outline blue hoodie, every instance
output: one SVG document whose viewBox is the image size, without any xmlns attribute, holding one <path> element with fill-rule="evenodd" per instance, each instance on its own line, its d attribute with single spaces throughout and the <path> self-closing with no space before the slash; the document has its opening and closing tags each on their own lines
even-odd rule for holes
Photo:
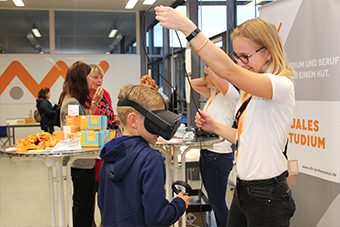
<svg viewBox="0 0 340 227">
<path fill-rule="evenodd" d="M 186 209 L 186 205 L 184 200 L 178 197 L 174 198 L 170 203 L 165 197 L 165 190 L 164 188 L 166 176 L 164 158 L 160 152 L 150 147 L 147 141 L 140 136 L 123 136 L 112 139 L 101 151 L 100 156 L 103 161 L 99 177 L 98 205 L 101 211 L 103 220 L 102 222 L 104 227 L 117 226 L 169 226 L 176 222 Z"/>
</svg>

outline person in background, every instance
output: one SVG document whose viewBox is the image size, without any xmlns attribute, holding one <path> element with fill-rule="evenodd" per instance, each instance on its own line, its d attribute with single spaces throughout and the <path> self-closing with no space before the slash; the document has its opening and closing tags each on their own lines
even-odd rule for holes
<svg viewBox="0 0 340 227">
<path fill-rule="evenodd" d="M 101 211 L 102 215 L 103 226 L 169 226 L 176 222 L 185 211 L 189 204 L 190 197 L 181 192 L 170 202 L 165 197 L 165 192 L 164 188 L 166 175 L 164 158 L 160 152 L 150 147 L 149 143 L 154 145 L 157 141 L 158 135 L 152 134 L 145 128 L 144 123 L 145 117 L 133 108 L 129 106 L 117 106 L 117 113 L 124 127 L 124 135 L 113 139 L 107 143 L 101 151 L 100 156 L 103 162 L 100 172 L 98 200 L 98 205 Z M 121 89 L 117 99 L 123 100 L 128 93 L 128 98 L 150 111 L 157 110 L 165 110 L 164 101 L 160 94 L 154 89 L 147 86 L 140 86 L 124 85 Z"/>
<path fill-rule="evenodd" d="M 74 161 L 71 167 L 71 173 L 73 185 L 73 205 L 72 209 L 73 217 L 73 227 L 92 227 L 93 220 L 94 194 L 95 170 L 95 159 L 79 159 Z M 92 100 L 91 99 L 89 90 L 92 84 L 91 70 L 90 66 L 83 62 L 78 61 L 69 66 L 63 86 L 63 96 L 61 102 L 60 121 L 62 130 L 66 123 L 66 115 L 68 115 L 68 105 L 79 105 L 79 115 L 89 115 Z"/>
<path fill-rule="evenodd" d="M 93 82 L 91 87 L 90 88 L 90 97 L 92 98 L 91 107 L 91 114 L 96 115 L 102 115 L 107 116 L 108 123 L 107 125 L 107 129 L 116 129 L 120 124 L 119 118 L 115 117 L 114 111 L 112 107 L 112 103 L 110 95 L 106 90 L 102 88 L 104 74 L 103 70 L 99 65 L 91 64 L 90 67 L 91 67 L 92 75 Z"/>
<path fill-rule="evenodd" d="M 218 144 L 214 144 L 212 149 L 202 149 L 201 151 L 199 163 L 203 183 L 208 195 L 209 203 L 212 208 L 213 209 L 217 226 L 226 226 L 229 210 L 226 204 L 226 193 L 229 174 L 233 167 L 234 154 L 231 148 L 231 142 L 225 141 Z M 239 94 L 235 87 L 226 81 L 227 80 L 218 77 L 207 64 L 204 68 L 204 77 L 193 79 L 191 81 L 192 88 L 199 93 L 209 98 L 204 106 L 203 111 L 207 113 L 215 120 L 225 125 L 229 126 L 233 126 L 235 109 L 239 98 Z"/>
<path fill-rule="evenodd" d="M 274 25 L 260 18 L 248 20 L 236 28 L 231 36 L 234 51 L 232 55 L 237 64 L 223 51 L 206 37 L 203 33 L 199 31 L 195 24 L 184 15 L 173 8 L 160 6 L 155 8 L 156 12 L 156 19 L 160 21 L 160 26 L 181 31 L 185 35 L 192 46 L 206 64 L 220 77 L 242 90 L 239 104 L 240 108 L 248 100 L 248 104 L 240 116 L 236 115 L 238 125 L 237 130 L 213 120 L 212 116 L 200 110 L 196 115 L 195 121 L 197 126 L 209 131 L 213 131 L 232 143 L 236 144 L 237 150 L 235 151 L 237 182 L 226 226 L 289 226 L 291 218 L 294 214 L 296 207 L 292 196 L 292 192 L 286 180 L 288 175 L 287 166 L 287 161 L 283 153 L 287 140 L 295 106 L 295 90 L 292 78 L 294 71 L 287 58 L 279 35 Z"/>
<path fill-rule="evenodd" d="M 102 88 L 104 73 L 103 69 L 99 65 L 91 64 L 91 76 L 93 80 L 92 85 L 90 88 L 90 96 L 92 99 L 91 108 L 90 108 L 93 115 L 100 115 L 107 116 L 107 129 L 116 130 L 116 136 L 120 136 L 122 131 L 121 124 L 119 118 L 115 116 L 110 95 L 104 88 Z M 96 173 L 95 176 L 94 201 L 95 199 L 95 195 L 98 191 L 99 183 L 99 173 L 102 163 L 102 159 L 96 159 L 95 166 Z M 93 227 L 97 225 L 93 222 Z M 95 204 L 93 210 L 95 212 Z"/>
<path fill-rule="evenodd" d="M 49 100 L 50 98 L 50 89 L 46 87 L 45 87 L 40 90 L 38 94 L 38 98 L 36 101 L 36 106 L 38 110 L 41 117 L 41 120 L 40 125 L 41 129 L 52 134 L 53 134 L 54 130 L 53 121 L 56 111 L 56 105 L 52 106 L 52 105 Z"/>
</svg>

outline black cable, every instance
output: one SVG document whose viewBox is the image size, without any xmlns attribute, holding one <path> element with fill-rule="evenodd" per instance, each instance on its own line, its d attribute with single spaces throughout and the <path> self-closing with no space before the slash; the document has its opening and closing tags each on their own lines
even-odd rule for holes
<svg viewBox="0 0 340 227">
<path fill-rule="evenodd" d="M 198 195 L 198 196 L 200 203 L 200 214 L 202 222 L 204 225 L 206 227 L 206 222 L 204 221 L 203 214 L 202 193 L 203 195 L 203 180 L 202 176 L 204 172 L 204 161 L 202 158 L 202 172 L 201 177 L 202 179 L 200 187 L 200 195 Z M 185 74 L 191 89 L 190 92 L 191 97 L 193 96 L 192 94 L 193 90 L 188 74 L 186 70 L 185 64 L 185 60 L 183 60 L 183 65 Z M 197 136 L 200 146 L 200 156 L 202 153 L 202 145 L 201 136 Z M 176 30 L 175 31 L 176 35 L 178 39 L 181 49 L 183 49 L 179 36 Z M 199 113 L 199 110 L 197 105 L 194 99 L 192 99 L 193 103 L 196 108 L 198 113 Z M 185 59 L 183 52 L 182 51 L 183 59 Z"/>
<path fill-rule="evenodd" d="M 178 100 L 179 100 L 180 100 L 180 96 L 177 93 L 177 89 L 174 87 L 172 85 L 156 68 L 149 57 L 148 52 L 147 54 L 145 43 L 146 43 L 145 38 L 144 36 L 141 36 L 142 42 L 142 48 L 146 57 L 147 57 L 148 61 L 153 69 L 155 70 L 158 75 L 162 77 L 162 78 L 172 89 L 172 93 L 177 96 Z M 146 31 L 146 27 L 145 29 L 146 23 L 146 16 L 150 9 L 154 8 L 154 6 L 150 6 L 145 12 L 142 18 L 142 30 L 145 31 Z M 179 101 L 180 105 L 180 112 L 184 111 L 183 110 L 182 105 L 183 104 Z"/>
<path fill-rule="evenodd" d="M 144 37 L 142 35 L 142 46 L 145 54 L 149 62 L 152 67 L 158 74 L 158 75 L 162 77 L 164 81 L 166 81 L 172 89 L 172 91 L 178 96 L 179 100 L 180 98 L 177 93 L 175 88 L 173 87 L 169 81 L 164 78 L 161 74 L 155 67 L 150 59 L 146 49 Z M 190 93 L 191 97 L 193 97 L 192 92 L 193 94 L 193 90 L 185 65 L 185 57 L 183 52 L 181 52 L 183 60 L 183 64 L 185 75 L 188 81 L 190 88 Z M 202 222 L 203 223 L 204 222 L 203 215 L 202 205 L 203 183 L 203 178 L 202 178 L 199 198 L 200 202 L 200 211 Z M 145 12 L 142 19 L 142 28 L 144 32 L 145 30 L 145 18 L 148 12 L 154 6 L 150 6 Z M 182 44 L 177 31 L 175 29 L 175 33 L 178 39 L 180 46 L 181 51 L 183 49 Z M 201 136 L 197 136 L 200 146 L 200 155 L 202 152 L 202 145 Z M 199 109 L 194 99 L 192 98 L 193 103 L 198 113 L 199 113 Z M 204 162 L 202 158 L 202 164 L 203 168 L 202 173 L 204 172 Z M 180 103 L 180 107 L 182 107 L 181 101 Z M 205 225 L 203 226 L 206 226 L 206 222 L 204 223 Z"/>
<path fill-rule="evenodd" d="M 188 81 L 189 85 L 191 89 L 190 88 L 190 93 L 191 97 L 193 96 L 192 93 L 193 88 L 192 87 L 188 74 L 186 70 L 185 63 L 185 57 L 183 52 L 181 52 L 183 60 L 183 64 L 185 75 Z M 179 36 L 177 32 L 177 30 L 175 30 L 175 33 L 178 39 L 180 46 L 181 49 L 183 49 Z M 195 107 L 196 107 L 197 112 L 199 112 L 198 106 L 197 105 L 194 99 L 192 99 L 193 102 Z"/>
</svg>

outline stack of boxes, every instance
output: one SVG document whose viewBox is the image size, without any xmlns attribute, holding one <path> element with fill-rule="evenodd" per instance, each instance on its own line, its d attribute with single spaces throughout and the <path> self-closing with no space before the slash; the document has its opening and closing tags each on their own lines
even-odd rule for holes
<svg viewBox="0 0 340 227">
<path fill-rule="evenodd" d="M 107 117 L 98 115 L 82 115 L 72 116 L 68 115 L 66 118 L 66 124 L 63 128 L 63 139 L 70 139 L 76 137 L 80 137 L 80 140 L 83 148 L 100 148 L 104 146 L 110 140 L 115 137 L 115 130 L 107 130 Z"/>
</svg>

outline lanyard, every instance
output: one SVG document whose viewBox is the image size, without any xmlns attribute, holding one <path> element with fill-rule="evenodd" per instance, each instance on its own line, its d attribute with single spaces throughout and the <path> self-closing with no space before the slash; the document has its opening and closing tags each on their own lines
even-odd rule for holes
<svg viewBox="0 0 340 227">
<path fill-rule="evenodd" d="M 219 91 L 215 93 L 213 97 L 212 97 L 208 103 L 206 108 L 205 111 L 206 113 L 208 108 L 212 102 L 220 92 L 221 91 Z"/>
<path fill-rule="evenodd" d="M 237 131 L 235 155 L 235 160 L 237 159 L 238 151 L 238 149 L 239 137 L 242 132 L 243 115 L 246 108 L 249 102 L 252 97 L 251 95 L 246 101 L 245 99 L 248 94 L 249 93 L 244 93 L 244 94 L 241 107 L 239 109 L 237 112 L 235 117 L 237 125 Z"/>
</svg>

